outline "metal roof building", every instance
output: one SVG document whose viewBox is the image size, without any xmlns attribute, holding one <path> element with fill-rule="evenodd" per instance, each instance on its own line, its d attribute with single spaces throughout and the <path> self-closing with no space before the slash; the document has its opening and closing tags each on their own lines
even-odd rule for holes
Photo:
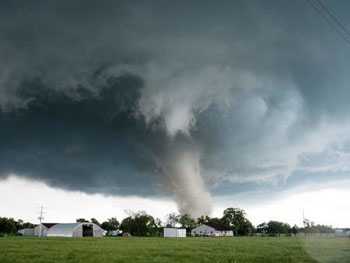
<svg viewBox="0 0 350 263">
<path fill-rule="evenodd" d="M 88 222 L 83 222 L 85 223 L 65 223 L 57 224 L 53 226 L 47 230 L 46 236 L 51 237 L 103 237 L 103 234 L 104 230 L 96 224 Z"/>
<path fill-rule="evenodd" d="M 25 229 L 21 229 L 16 232 L 19 234 L 25 236 L 33 236 L 34 234 L 34 229 L 32 228 L 23 228 Z"/>
<path fill-rule="evenodd" d="M 41 226 L 40 224 L 34 228 L 34 236 L 39 236 L 40 228 L 41 230 L 40 236 L 46 236 L 47 234 L 48 229 L 57 224 L 58 223 L 41 223 Z"/>
</svg>

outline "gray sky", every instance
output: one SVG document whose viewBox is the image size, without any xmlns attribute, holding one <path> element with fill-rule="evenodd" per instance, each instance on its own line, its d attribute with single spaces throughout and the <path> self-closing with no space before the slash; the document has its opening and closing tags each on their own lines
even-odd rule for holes
<svg viewBox="0 0 350 263">
<path fill-rule="evenodd" d="M 134 196 L 145 198 L 170 198 L 175 201 L 180 212 L 188 212 L 195 216 L 215 211 L 217 199 L 232 200 L 229 206 L 235 206 L 243 200 L 247 203 L 263 198 L 274 200 L 302 189 L 322 190 L 349 183 L 350 135 L 349 45 L 338 35 L 306 1 L 292 1 L 73 1 L 39 1 L 25 3 L 20 1 L 1 1 L 0 20 L 0 157 L 0 185 L 11 175 L 42 182 L 57 189 L 123 197 Z M 348 1 L 323 1 L 345 27 L 350 27 Z"/>
</svg>

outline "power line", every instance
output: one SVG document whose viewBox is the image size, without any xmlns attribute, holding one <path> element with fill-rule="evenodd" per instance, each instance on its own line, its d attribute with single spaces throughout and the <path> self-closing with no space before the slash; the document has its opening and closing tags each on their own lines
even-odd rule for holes
<svg viewBox="0 0 350 263">
<path fill-rule="evenodd" d="M 328 9 L 318 0 L 315 0 L 319 3 L 318 7 L 310 0 L 306 0 L 311 7 L 330 25 L 333 29 L 334 30 L 350 45 L 350 40 L 331 22 L 334 21 L 335 21 L 338 26 L 342 29 L 345 34 L 350 36 L 350 34 L 348 30 L 336 19 L 334 15 L 332 15 Z M 332 19 L 332 20 L 328 17 L 322 12 L 321 13 L 320 6 Z"/>
<path fill-rule="evenodd" d="M 345 28 L 333 14 L 324 6 L 320 0 L 317 0 L 317 1 L 322 8 L 327 12 L 338 25 L 342 28 L 344 32 L 346 32 L 347 35 L 350 36 L 350 32 Z"/>
</svg>

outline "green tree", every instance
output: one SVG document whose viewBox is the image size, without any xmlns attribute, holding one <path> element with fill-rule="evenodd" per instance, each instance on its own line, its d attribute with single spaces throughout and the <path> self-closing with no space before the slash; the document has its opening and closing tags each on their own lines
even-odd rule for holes
<svg viewBox="0 0 350 263">
<path fill-rule="evenodd" d="M 137 234 L 136 226 L 136 222 L 135 221 L 132 217 L 133 216 L 130 216 L 123 219 L 120 225 L 120 229 L 123 230 L 124 233 L 127 232 L 133 235 Z"/>
<path fill-rule="evenodd" d="M 179 223 L 180 215 L 175 213 L 171 213 L 167 215 L 167 221 L 166 226 L 169 227 L 176 227 L 176 224 Z"/>
<path fill-rule="evenodd" d="M 23 227 L 24 221 L 21 219 L 17 219 L 19 220 L 15 221 L 16 228 L 17 230 L 22 229 L 23 229 Z"/>
<path fill-rule="evenodd" d="M 210 217 L 207 215 L 203 216 L 205 215 L 201 215 L 198 219 L 197 217 L 197 225 L 201 225 L 206 223 L 210 223 Z"/>
<path fill-rule="evenodd" d="M 102 228 L 108 231 L 115 230 L 117 230 L 118 229 L 120 224 L 116 217 L 112 217 L 112 218 L 107 219 L 107 221 L 105 221 L 101 224 L 101 228 Z"/>
<path fill-rule="evenodd" d="M 78 218 L 77 217 L 76 222 L 79 223 L 89 222 L 89 220 L 87 220 L 84 218 Z"/>
<path fill-rule="evenodd" d="M 245 211 L 239 208 L 228 208 L 224 210 L 224 211 L 222 219 L 223 224 L 231 228 L 233 231 L 235 235 L 248 235 L 253 232 L 254 228 L 250 221 L 246 218 L 246 214 Z"/>
<path fill-rule="evenodd" d="M 258 225 L 257 224 L 256 231 L 258 233 L 266 234 L 267 232 L 267 230 L 268 226 L 266 222 L 264 222 L 262 223 Z"/>
<path fill-rule="evenodd" d="M 35 226 L 35 225 L 29 222 L 23 223 L 25 222 L 21 219 L 19 219 L 15 222 L 16 224 L 17 231 L 18 230 L 26 228 L 34 228 Z"/>
<path fill-rule="evenodd" d="M 322 225 L 316 224 L 318 225 L 312 224 L 307 226 L 303 229 L 300 229 L 307 233 L 333 233 L 336 231 L 331 227 L 333 226 Z"/>
<path fill-rule="evenodd" d="M 294 234 L 294 235 L 298 233 L 299 229 L 297 225 L 294 225 L 291 229 L 291 233 Z"/>
<path fill-rule="evenodd" d="M 316 225 L 317 232 L 322 233 L 333 233 L 336 231 L 331 227 L 333 226 L 322 225 L 318 225 L 320 224 Z"/>
<path fill-rule="evenodd" d="M 199 225 L 209 223 L 221 225 L 222 225 L 226 224 L 221 220 L 223 219 L 215 217 L 212 218 L 207 215 L 205 216 L 202 215 L 201 217 L 197 218 L 197 225 Z"/>
<path fill-rule="evenodd" d="M 267 224 L 267 232 L 269 235 L 273 235 L 276 236 L 282 234 L 286 234 L 291 233 L 291 228 L 289 224 L 281 222 L 275 221 L 269 221 Z"/>
<path fill-rule="evenodd" d="M 195 219 L 194 219 L 188 214 L 183 214 L 182 216 L 181 214 L 178 221 L 180 225 L 181 223 L 181 228 L 185 228 L 187 233 L 191 231 L 192 229 L 196 227 L 196 224 Z"/>
<path fill-rule="evenodd" d="M 163 228 L 161 220 L 158 218 L 157 217 L 154 221 L 154 229 L 153 234 L 154 236 L 158 236 L 159 237 L 163 235 Z"/>
<path fill-rule="evenodd" d="M 0 217 L 0 233 L 7 234 L 13 234 L 17 232 L 16 221 L 12 218 Z"/>
<path fill-rule="evenodd" d="M 90 222 L 95 224 L 99 226 L 101 226 L 97 219 L 93 218 L 92 219 L 91 217 Z"/>
<path fill-rule="evenodd" d="M 222 219 L 221 218 L 213 217 L 214 218 L 210 218 L 208 222 L 209 223 L 221 225 L 223 225 Z"/>
<path fill-rule="evenodd" d="M 157 228 L 156 222 L 155 221 L 153 217 L 149 215 L 144 211 L 139 211 L 135 213 L 131 213 L 131 215 L 123 220 L 120 226 L 120 227 L 124 232 L 128 232 L 133 235 L 138 236 L 154 236 L 156 232 Z"/>
<path fill-rule="evenodd" d="M 150 215 L 143 211 L 141 211 L 136 214 L 135 219 L 137 224 L 139 236 L 154 236 L 154 231 L 155 233 L 156 226 L 154 218 Z"/>
</svg>

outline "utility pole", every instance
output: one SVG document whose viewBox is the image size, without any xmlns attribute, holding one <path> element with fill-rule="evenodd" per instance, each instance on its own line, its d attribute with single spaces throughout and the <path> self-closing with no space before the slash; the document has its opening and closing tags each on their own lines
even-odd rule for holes
<svg viewBox="0 0 350 263">
<path fill-rule="evenodd" d="M 44 218 L 43 214 L 45 214 L 44 210 L 43 212 L 44 208 L 42 205 L 40 208 L 39 215 L 38 220 L 39 218 L 39 230 L 38 237 L 40 238 L 42 234 L 42 221 Z"/>
</svg>

